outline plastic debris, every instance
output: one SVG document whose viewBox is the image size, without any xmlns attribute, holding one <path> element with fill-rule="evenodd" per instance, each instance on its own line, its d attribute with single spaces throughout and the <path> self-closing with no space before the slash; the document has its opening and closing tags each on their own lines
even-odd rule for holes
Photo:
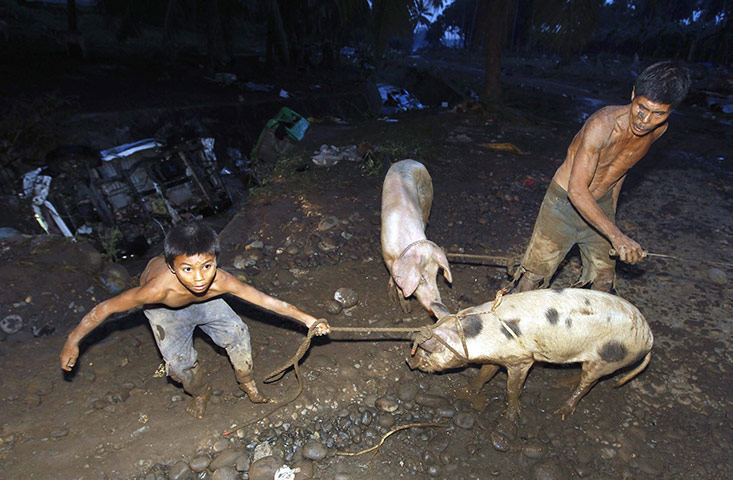
<svg viewBox="0 0 733 480">
<path fill-rule="evenodd" d="M 525 154 L 519 148 L 514 145 L 510 143 L 499 143 L 493 142 L 491 143 L 486 143 L 478 144 L 479 147 L 489 148 L 493 150 L 502 151 L 508 151 L 514 153 L 521 154 Z"/>
<path fill-rule="evenodd" d="M 282 107 L 276 116 L 268 120 L 251 152 L 250 157 L 254 163 L 259 158 L 274 160 L 277 154 L 284 152 L 292 146 L 292 142 L 298 142 L 303 138 L 309 126 L 308 120 L 299 114 L 287 107 Z"/>
<path fill-rule="evenodd" d="M 410 110 L 425 108 L 416 97 L 404 89 L 380 82 L 377 86 L 383 103 L 382 112 L 387 115 L 397 112 L 402 112 Z"/>
<path fill-rule="evenodd" d="M 49 225 L 46 219 L 47 214 L 54 222 L 65 237 L 73 237 L 72 233 L 62 218 L 53 204 L 47 200 L 51 183 L 52 177 L 41 174 L 43 167 L 38 168 L 26 173 L 23 178 L 23 193 L 25 198 L 31 197 L 32 207 L 36 220 L 46 233 L 50 233 Z M 45 214 L 41 207 L 46 207 L 46 216 Z"/>
<path fill-rule="evenodd" d="M 141 151 L 154 149 L 165 146 L 167 144 L 162 140 L 153 138 L 149 138 L 121 145 L 105 150 L 100 151 L 101 159 L 104 161 L 110 161 L 115 159 L 127 157 Z"/>
<path fill-rule="evenodd" d="M 339 147 L 323 144 L 320 148 L 314 155 L 312 158 L 313 164 L 324 167 L 329 167 L 335 165 L 342 160 L 354 162 L 361 161 L 361 157 L 358 154 L 356 145 L 352 145 L 344 147 Z"/>
<path fill-rule="evenodd" d="M 292 469 L 286 465 L 284 465 L 277 470 L 274 475 L 274 480 L 294 480 L 296 474 L 300 472 L 300 467 Z"/>
<path fill-rule="evenodd" d="M 267 92 L 271 91 L 275 88 L 274 85 L 268 84 L 257 84 L 251 81 L 250 81 L 245 84 L 246 88 L 252 91 L 256 91 Z"/>
</svg>

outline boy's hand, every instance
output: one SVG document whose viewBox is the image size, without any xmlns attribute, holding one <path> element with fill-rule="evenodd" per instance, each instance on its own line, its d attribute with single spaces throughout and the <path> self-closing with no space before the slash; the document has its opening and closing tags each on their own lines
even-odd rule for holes
<svg viewBox="0 0 733 480">
<path fill-rule="evenodd" d="M 330 327 L 325 318 L 324 320 L 323 318 L 318 320 L 322 322 L 318 324 L 315 331 L 315 335 L 318 336 L 326 335 L 330 333 Z"/>
<path fill-rule="evenodd" d="M 67 342 L 64 346 L 60 355 L 61 363 L 61 368 L 66 371 L 71 371 L 74 366 L 79 355 L 79 349 L 77 345 L 69 345 Z"/>
</svg>

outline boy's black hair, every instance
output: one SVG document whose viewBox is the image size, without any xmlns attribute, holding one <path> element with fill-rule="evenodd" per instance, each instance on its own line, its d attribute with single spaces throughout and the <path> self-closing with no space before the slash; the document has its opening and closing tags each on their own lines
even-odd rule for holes
<svg viewBox="0 0 733 480">
<path fill-rule="evenodd" d="M 220 252 L 220 242 L 217 234 L 211 227 L 195 221 L 186 221 L 178 224 L 171 229 L 166 236 L 164 242 L 164 255 L 166 263 L 172 267 L 174 259 L 181 255 L 214 254 L 218 260 Z"/>
<path fill-rule="evenodd" d="M 644 96 L 653 102 L 667 104 L 674 108 L 685 98 L 690 87 L 691 81 L 689 75 L 688 69 L 676 62 L 668 60 L 659 62 L 649 66 L 640 73 L 635 82 L 634 90 L 635 96 Z"/>
</svg>

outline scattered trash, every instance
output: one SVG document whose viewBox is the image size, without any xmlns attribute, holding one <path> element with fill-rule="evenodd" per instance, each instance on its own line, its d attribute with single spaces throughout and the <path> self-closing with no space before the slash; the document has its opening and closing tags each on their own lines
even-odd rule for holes
<svg viewBox="0 0 733 480">
<path fill-rule="evenodd" d="M 377 119 L 377 120 L 386 122 L 391 123 L 395 123 L 399 121 L 397 119 L 393 119 L 387 116 L 385 116 Z"/>
<path fill-rule="evenodd" d="M 251 81 L 250 81 L 245 84 L 246 88 L 253 91 L 269 92 L 273 90 L 275 88 L 274 85 L 268 84 L 257 84 Z"/>
<path fill-rule="evenodd" d="M 47 198 L 49 193 L 52 177 L 40 174 L 44 167 L 40 167 L 27 173 L 23 176 L 23 198 L 31 198 L 32 208 L 34 212 L 34 217 L 46 233 L 51 233 L 48 218 L 49 216 L 64 236 L 69 237 L 74 237 L 63 218 L 62 219 L 54 205 Z M 45 207 L 44 211 L 41 207 Z"/>
<path fill-rule="evenodd" d="M 161 363 L 156 370 L 153 375 L 154 378 L 161 378 L 166 376 L 166 368 L 164 363 Z"/>
<path fill-rule="evenodd" d="M 408 92 L 407 90 L 383 83 L 378 83 L 377 86 L 383 103 L 382 110 L 382 114 L 389 115 L 398 112 L 402 112 L 410 110 L 425 108 L 418 99 Z"/>
<path fill-rule="evenodd" d="M 8 335 L 12 335 L 20 331 L 24 326 L 24 321 L 20 315 L 13 314 L 5 317 L 0 321 L 0 328 L 4 333 Z"/>
<path fill-rule="evenodd" d="M 149 138 L 117 146 L 106 150 L 100 151 L 100 156 L 103 161 L 109 161 L 130 156 L 140 151 L 150 150 L 165 146 L 165 142 L 161 140 L 153 138 Z"/>
<path fill-rule="evenodd" d="M 361 161 L 361 157 L 358 154 L 356 145 L 352 145 L 344 147 L 339 147 L 323 144 L 320 148 L 314 155 L 312 158 L 313 163 L 319 166 L 328 167 L 335 165 L 340 161 L 343 160 L 354 162 Z"/>
<path fill-rule="evenodd" d="M 719 93 L 708 91 L 702 92 L 707 95 L 705 100 L 708 107 L 709 108 L 714 111 L 718 111 L 727 114 L 733 113 L 733 94 L 726 97 Z"/>
<path fill-rule="evenodd" d="M 477 146 L 499 151 L 506 151 L 523 155 L 526 154 L 517 147 L 510 143 L 497 143 L 493 142 L 491 143 L 486 143 L 478 144 Z"/>
<path fill-rule="evenodd" d="M 281 89 L 279 93 L 279 96 L 282 98 L 290 98 L 291 96 L 286 90 L 282 89 Z"/>
<path fill-rule="evenodd" d="M 217 72 L 213 78 L 209 77 L 206 77 L 207 80 L 227 86 L 231 85 L 237 81 L 237 75 L 233 73 Z"/>
<path fill-rule="evenodd" d="M 10 237 L 23 235 L 22 234 L 22 233 L 16 229 L 11 227 L 0 227 L 0 239 L 10 238 Z"/>
<path fill-rule="evenodd" d="M 528 177 L 523 180 L 522 184 L 526 187 L 530 188 L 535 186 L 536 184 L 536 182 L 530 177 Z"/>
<path fill-rule="evenodd" d="M 300 468 L 291 469 L 286 465 L 284 465 L 275 472 L 274 476 L 274 480 L 295 480 L 297 473 L 300 473 Z"/>
<path fill-rule="evenodd" d="M 260 160 L 267 160 L 274 161 L 277 155 L 286 151 L 292 147 L 293 143 L 301 140 L 309 126 L 309 123 L 307 119 L 287 107 L 282 107 L 278 114 L 267 122 L 251 152 L 250 156 L 253 162 Z"/>
<path fill-rule="evenodd" d="M 35 218 L 46 232 L 63 234 L 68 237 L 90 235 L 94 241 L 102 241 L 114 229 L 118 230 L 121 238 L 116 244 L 108 245 L 120 254 L 141 250 L 163 238 L 166 228 L 186 217 L 197 217 L 227 208 L 232 202 L 228 188 L 222 180 L 214 150 L 214 138 L 197 138 L 170 146 L 160 139 L 149 138 L 100 151 L 84 148 L 59 148 L 47 156 L 48 165 L 27 173 L 23 179 L 23 198 L 31 198 Z"/>
</svg>

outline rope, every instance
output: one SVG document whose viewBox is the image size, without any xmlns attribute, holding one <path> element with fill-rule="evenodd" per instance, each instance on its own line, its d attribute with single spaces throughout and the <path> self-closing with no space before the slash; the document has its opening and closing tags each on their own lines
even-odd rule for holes
<svg viewBox="0 0 733 480">
<path fill-rule="evenodd" d="M 651 257 L 665 258 L 675 260 L 686 262 L 699 263 L 703 263 L 721 266 L 726 267 L 733 267 L 733 263 L 712 261 L 703 259 L 695 259 L 665 254 L 657 253 L 652 253 L 647 251 L 643 251 L 642 258 Z M 614 257 L 619 256 L 618 252 L 613 248 L 609 250 L 609 256 Z"/>
<path fill-rule="evenodd" d="M 417 346 L 434 337 L 438 341 L 466 364 L 470 363 L 465 335 L 460 319 L 469 313 L 443 316 L 437 323 L 420 327 L 330 327 L 331 332 L 389 332 L 406 333 L 419 332 L 413 342 L 411 353 L 415 354 Z M 279 402 L 276 408 L 242 426 L 248 426 L 257 422 L 296 400 L 302 392 L 303 386 L 299 368 L 299 362 L 310 347 L 312 339 L 318 326 L 323 323 L 327 323 L 324 319 L 319 319 L 311 325 L 305 338 L 293 356 L 281 367 L 273 371 L 265 377 L 264 382 L 269 383 L 280 380 L 288 368 L 293 367 L 298 384 L 296 391 L 291 397 L 285 401 Z M 463 355 L 455 349 L 439 336 L 434 335 L 434 330 L 452 320 L 456 323 L 456 328 L 460 337 L 463 350 Z M 491 311 L 478 313 L 478 315 L 489 314 L 493 315 L 521 346 L 523 344 L 516 334 L 495 312 L 504 294 L 512 285 L 498 290 Z"/>
<path fill-rule="evenodd" d="M 431 241 L 427 239 L 421 239 L 411 243 L 404 248 L 398 257 L 398 261 L 399 260 L 406 254 L 408 250 L 417 245 L 423 243 L 427 243 L 431 244 L 437 248 L 443 250 L 438 245 Z"/>
</svg>

